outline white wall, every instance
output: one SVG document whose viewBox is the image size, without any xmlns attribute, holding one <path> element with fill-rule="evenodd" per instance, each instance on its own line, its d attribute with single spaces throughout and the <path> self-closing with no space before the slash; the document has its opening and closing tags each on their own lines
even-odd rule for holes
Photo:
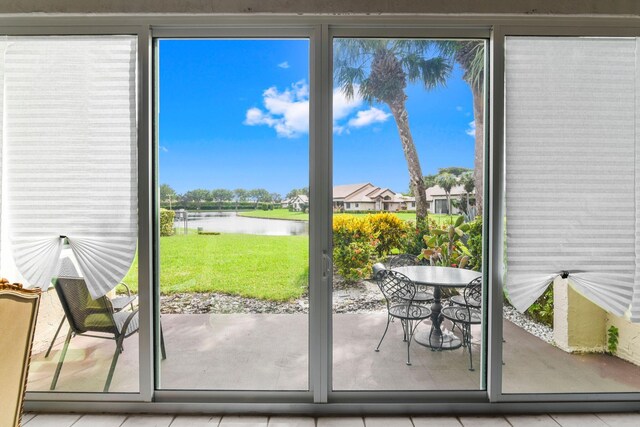
<svg viewBox="0 0 640 427">
<path fill-rule="evenodd" d="M 199 14 L 206 13 L 258 14 L 267 13 L 345 14 L 365 13 L 378 14 L 424 13 L 453 14 L 464 13 L 497 14 L 615 14 L 635 15 L 640 14 L 640 2 L 633 0 L 499 0 L 488 1 L 468 0 L 393 0 L 201 0 L 121 0 L 99 1 L 63 0 L 3 0 L 0 4 L 0 13 L 193 13 Z"/>
</svg>

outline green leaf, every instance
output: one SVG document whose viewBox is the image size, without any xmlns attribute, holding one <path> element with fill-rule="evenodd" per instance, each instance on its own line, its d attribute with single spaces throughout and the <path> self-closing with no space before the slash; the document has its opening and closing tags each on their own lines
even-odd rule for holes
<svg viewBox="0 0 640 427">
<path fill-rule="evenodd" d="M 442 235 L 446 233 L 446 231 L 438 229 L 433 229 L 432 231 L 431 229 L 431 234 L 435 236 L 437 236 Z"/>
<path fill-rule="evenodd" d="M 456 221 L 454 225 L 454 227 L 458 227 L 461 226 L 464 220 L 464 218 L 463 216 L 459 216 Z"/>
</svg>

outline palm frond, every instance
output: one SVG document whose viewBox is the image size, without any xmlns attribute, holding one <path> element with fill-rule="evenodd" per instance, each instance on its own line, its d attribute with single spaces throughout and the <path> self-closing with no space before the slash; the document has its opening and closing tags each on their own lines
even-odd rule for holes
<svg viewBox="0 0 640 427">
<path fill-rule="evenodd" d="M 362 67 L 355 67 L 341 66 L 334 69 L 334 77 L 336 85 L 340 87 L 343 92 L 348 99 L 354 99 L 354 94 L 355 86 L 362 83 L 365 78 L 365 73 Z"/>
<path fill-rule="evenodd" d="M 424 57 L 433 51 L 434 44 L 434 40 L 428 39 L 394 39 L 390 45 L 389 49 L 394 52 L 397 56 L 402 57 L 412 55 Z"/>
<path fill-rule="evenodd" d="M 469 64 L 469 66 L 465 73 L 465 78 L 469 83 L 469 84 L 478 89 L 482 88 L 484 84 L 485 55 L 485 42 L 479 42 L 472 48 L 472 58 Z"/>
<path fill-rule="evenodd" d="M 421 58 L 416 65 L 419 70 L 417 77 L 409 80 L 413 82 L 420 80 L 427 89 L 432 89 L 438 86 L 446 86 L 447 79 L 453 68 L 451 62 L 446 58 L 440 56 L 427 59 Z"/>
</svg>

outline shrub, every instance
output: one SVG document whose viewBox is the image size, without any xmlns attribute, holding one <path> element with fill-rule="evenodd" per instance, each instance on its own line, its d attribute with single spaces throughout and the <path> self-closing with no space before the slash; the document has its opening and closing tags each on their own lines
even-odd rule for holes
<svg viewBox="0 0 640 427">
<path fill-rule="evenodd" d="M 453 225 L 444 225 L 440 227 L 431 229 L 428 235 L 423 236 L 427 248 L 422 251 L 421 257 L 428 260 L 431 265 L 435 265 L 451 267 L 465 268 L 469 262 L 470 258 L 470 253 L 465 243 L 468 237 L 469 223 L 463 223 L 464 217 L 459 217 Z"/>
<path fill-rule="evenodd" d="M 368 215 L 364 218 L 370 225 L 373 235 L 377 235 L 378 243 L 376 249 L 378 256 L 383 257 L 395 250 L 400 252 L 404 252 L 407 239 L 411 232 L 411 227 L 407 222 L 401 219 L 396 215 L 389 213 L 379 213 Z"/>
<path fill-rule="evenodd" d="M 347 282 L 354 282 L 370 276 L 372 267 L 376 257 L 376 249 L 378 236 L 373 230 L 371 223 L 366 218 L 361 218 L 350 215 L 341 214 L 333 217 L 333 260 L 338 274 L 342 276 Z"/>
<path fill-rule="evenodd" d="M 482 265 L 482 217 L 477 217 L 469 223 L 469 227 L 467 245 L 470 254 L 470 258 L 468 266 L 471 269 L 477 271 L 481 271 Z"/>
<path fill-rule="evenodd" d="M 160 210 L 160 236 L 170 236 L 174 234 L 174 225 L 175 211 L 162 208 Z"/>
<path fill-rule="evenodd" d="M 410 221 L 408 225 L 410 229 L 404 244 L 404 252 L 415 255 L 421 254 L 423 249 L 427 249 L 426 243 L 422 236 L 428 235 L 431 228 L 437 228 L 436 222 L 432 220 L 427 221 L 421 221 L 417 223 Z"/>
<path fill-rule="evenodd" d="M 554 307 L 554 302 L 553 285 L 550 285 L 544 293 L 527 309 L 526 313 L 539 323 L 552 327 L 553 327 Z"/>
</svg>

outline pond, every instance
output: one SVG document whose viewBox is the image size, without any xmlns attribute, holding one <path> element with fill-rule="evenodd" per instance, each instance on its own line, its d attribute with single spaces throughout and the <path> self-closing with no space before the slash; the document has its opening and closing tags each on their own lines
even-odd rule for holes
<svg viewBox="0 0 640 427">
<path fill-rule="evenodd" d="M 204 231 L 211 232 L 232 233 L 262 235 L 279 236 L 302 235 L 308 235 L 308 222 L 285 220 L 253 218 L 238 216 L 236 212 L 189 212 L 188 217 L 188 228 L 194 229 L 200 227 Z M 181 218 L 174 223 L 178 233 L 184 228 L 184 223 Z"/>
</svg>

